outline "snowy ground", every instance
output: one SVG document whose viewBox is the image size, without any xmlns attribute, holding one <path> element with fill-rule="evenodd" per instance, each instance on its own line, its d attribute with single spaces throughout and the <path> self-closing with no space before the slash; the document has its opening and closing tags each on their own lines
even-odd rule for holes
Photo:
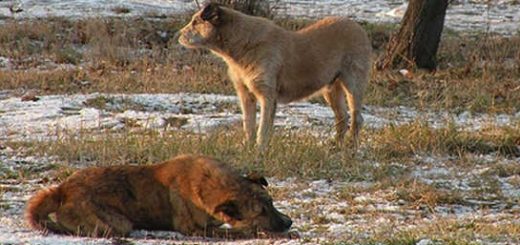
<svg viewBox="0 0 520 245">
<path fill-rule="evenodd" d="M 38 96 L 38 101 L 24 101 L 12 91 L 0 91 L 0 244 L 111 244 L 115 243 L 140 244 L 203 243 L 216 241 L 199 238 L 187 238 L 173 232 L 150 232 L 138 231 L 125 241 L 118 241 L 60 236 L 32 231 L 24 224 L 23 211 L 26 200 L 38 189 L 57 181 L 49 179 L 59 161 L 52 156 L 34 157 L 5 146 L 2 142 L 45 140 L 86 130 L 93 132 L 116 132 L 121 129 L 138 130 L 145 128 L 156 130 L 181 130 L 202 133 L 240 123 L 240 115 L 235 96 L 199 94 L 88 94 Z M 449 156 L 425 155 L 414 156 L 413 162 L 393 163 L 392 168 L 409 170 L 418 183 L 439 186 L 464 196 L 463 201 L 456 204 L 444 204 L 433 207 L 412 207 L 407 201 L 399 199 L 395 187 L 378 187 L 373 192 L 374 182 L 350 182 L 323 180 L 269 179 L 273 192 L 284 193 L 276 202 L 276 206 L 293 218 L 295 228 L 303 238 L 296 240 L 267 240 L 237 241 L 236 244 L 282 244 L 319 243 L 369 239 L 375 234 L 442 226 L 451 223 L 478 226 L 518 226 L 520 214 L 520 175 L 514 174 L 503 176 L 492 173 L 495 166 L 518 166 L 520 158 L 504 158 L 494 154 L 469 156 L 476 167 L 460 168 L 457 157 Z M 7 18 L 33 18 L 50 16 L 79 17 L 138 15 L 152 16 L 188 12 L 195 8 L 193 1 L 165 0 L 0 0 L 0 22 Z M 424 111 L 406 107 L 387 108 L 367 106 L 362 110 L 367 128 L 380 128 L 417 121 L 427 121 L 431 127 L 443 127 L 451 123 L 465 130 L 476 132 L 483 128 L 513 125 L 520 120 L 520 111 L 509 114 L 483 114 Z M 347 15 L 359 20 L 374 22 L 397 22 L 404 11 L 402 0 L 376 1 L 348 0 L 280 0 L 276 6 L 281 15 L 313 18 L 325 15 Z M 479 1 L 475 0 L 458 0 L 451 3 L 446 20 L 446 26 L 459 30 L 490 30 L 505 34 L 515 34 L 520 26 L 520 5 L 514 0 Z M 332 135 L 333 116 L 330 109 L 319 104 L 301 102 L 278 108 L 275 125 L 279 128 L 309 131 L 327 138 Z M 501 234 L 497 240 L 507 243 L 520 242 L 520 234 Z M 11 69 L 9 59 L 0 56 L 0 70 Z M 476 233 L 471 241 L 487 244 L 492 242 Z M 490 182 L 497 191 L 494 195 L 483 190 Z M 126 14 L 117 13 L 114 8 L 128 8 L 130 12 Z M 420 244 L 432 244 L 427 236 Z M 485 193 L 482 197 L 473 193 Z"/>
<path fill-rule="evenodd" d="M 126 127 L 156 129 L 161 130 L 173 128 L 201 133 L 207 132 L 216 127 L 240 123 L 240 113 L 236 96 L 229 96 L 210 94 L 181 93 L 177 94 L 108 94 L 62 95 L 40 96 L 37 101 L 22 101 L 20 97 L 10 97 L 8 91 L 0 92 L 0 140 L 44 140 L 49 137 L 55 137 L 63 133 L 73 133 L 82 130 L 119 130 Z M 484 127 L 510 125 L 514 121 L 520 120 L 520 113 L 491 115 L 466 112 L 455 114 L 446 112 L 442 113 L 418 111 L 412 108 L 403 107 L 387 108 L 366 106 L 363 111 L 366 126 L 370 128 L 381 128 L 391 124 L 398 125 L 419 120 L 427 122 L 433 127 L 444 127 L 451 122 L 461 128 L 472 131 L 478 130 Z M 281 105 L 277 111 L 275 125 L 287 129 L 300 129 L 310 130 L 318 134 L 332 130 L 334 118 L 331 110 L 325 105 L 306 102 L 300 102 L 287 105 Z"/>
<path fill-rule="evenodd" d="M 519 204 L 508 204 L 491 201 L 467 200 L 467 204 L 444 205 L 438 206 L 431 212 L 425 207 L 409 208 L 404 200 L 394 200 L 395 190 L 389 188 L 374 192 L 364 192 L 374 184 L 369 182 L 336 182 L 324 180 L 300 181 L 290 179 L 286 180 L 270 180 L 272 190 L 290 192 L 284 200 L 279 200 L 274 204 L 293 218 L 295 228 L 308 243 L 316 243 L 368 236 L 375 232 L 382 232 L 390 227 L 405 230 L 423 226 L 434 225 L 439 221 L 463 223 L 471 222 L 487 222 L 497 225 L 518 224 Z M 103 239 L 94 239 L 44 234 L 30 230 L 24 224 L 22 213 L 25 202 L 36 189 L 46 186 L 40 179 L 12 181 L 6 178 L 0 182 L 4 192 L 0 200 L 1 211 L 0 226 L 0 244 L 113 244 L 113 240 Z M 420 179 L 441 183 L 448 182 L 465 192 L 474 187 L 469 184 L 485 172 L 485 167 L 453 176 L 454 172 L 444 167 L 434 169 L 419 169 L 415 171 Z M 215 242 L 215 240 L 205 240 L 201 238 L 188 238 L 174 232 L 156 232 L 136 231 L 125 241 L 137 244 L 170 244 L 174 242 Z M 48 166 L 50 159 L 46 159 L 6 157 L 9 153 L 3 150 L 0 154 L 0 160 L 13 168 L 35 168 Z M 520 198 L 519 184 L 520 180 L 518 176 L 500 179 L 503 190 L 517 200 Z M 234 244 L 299 244 L 304 240 L 281 240 L 253 240 L 235 241 Z M 350 189 L 358 190 L 353 200 L 345 199 L 341 194 Z M 474 240 L 486 244 L 486 240 L 479 240 L 478 235 Z M 519 234 L 511 234 L 511 240 Z M 45 170 L 41 174 L 45 177 Z M 484 205 L 489 208 L 480 208 Z"/>
<path fill-rule="evenodd" d="M 190 12 L 196 8 L 195 1 L 182 0 L 68 0 L 5 0 L 0 2 L 0 20 L 4 18 L 29 18 L 55 16 L 74 17 L 113 16 L 124 15 L 128 16 L 143 15 L 156 16 Z M 358 20 L 373 22 L 399 22 L 406 8 L 403 0 L 376 0 L 372 1 L 356 0 L 273 0 L 275 8 L 280 16 L 286 16 L 312 18 L 316 18 L 329 15 L 346 15 Z M 458 0 L 452 2 L 449 7 L 446 19 L 446 26 L 457 30 L 478 31 L 489 30 L 504 34 L 513 34 L 517 32 L 520 25 L 520 4 L 515 0 L 493 0 L 489 1 L 479 0 Z M 129 13 L 121 14 L 114 10 L 118 8 L 128 9 Z"/>
<path fill-rule="evenodd" d="M 26 141 L 51 139 L 63 132 L 69 134 L 84 130 L 117 130 L 128 127 L 127 122 L 132 121 L 132 128 L 139 129 L 146 128 L 158 130 L 184 130 L 196 132 L 206 132 L 215 128 L 238 123 L 240 117 L 236 103 L 237 97 L 207 94 L 101 94 L 40 96 L 38 101 L 23 101 L 7 90 L 0 93 L 0 141 Z M 306 242 L 316 243 L 340 239 L 360 238 L 395 227 L 404 230 L 436 224 L 440 220 L 458 222 L 490 222 L 496 225 L 516 224 L 520 210 L 520 205 L 495 200 L 494 196 L 483 196 L 478 199 L 468 198 L 461 204 L 435 206 L 433 212 L 426 207 L 410 208 L 404 200 L 395 199 L 396 189 L 384 188 L 375 192 L 368 190 L 376 183 L 368 182 L 346 182 L 322 180 L 270 179 L 273 191 L 288 193 L 275 203 L 283 211 L 293 218 L 295 228 Z M 22 215 L 25 202 L 36 190 L 47 185 L 49 175 L 56 160 L 52 157 L 27 157 L 4 146 L 0 151 L 0 244 L 70 244 L 74 243 L 109 244 L 115 241 L 103 239 L 93 239 L 46 235 L 30 230 L 25 226 Z M 412 176 L 422 183 L 440 185 L 450 190 L 465 193 L 479 191 L 481 186 L 475 184 L 476 179 L 489 178 L 490 164 L 514 165 L 520 163 L 520 158 L 514 159 L 501 158 L 494 155 L 473 156 L 478 168 L 462 169 L 453 164 L 457 158 L 446 156 L 416 156 Z M 509 125 L 520 120 L 520 113 L 493 115 L 464 112 L 459 114 L 426 112 L 404 107 L 384 108 L 367 106 L 363 111 L 367 128 L 377 128 L 419 120 L 429 121 L 433 127 L 445 127 L 449 122 L 471 131 L 484 127 Z M 333 119 L 330 109 L 319 104 L 302 102 L 280 107 L 276 119 L 277 127 L 310 131 L 330 136 Z M 139 231 L 126 241 L 139 244 L 165 244 L 173 241 L 197 243 L 215 241 L 183 237 L 175 232 L 149 232 Z M 503 200 L 520 200 L 520 178 L 517 174 L 504 177 L 494 176 Z M 267 243 L 299 243 L 304 240 L 249 240 L 235 242 L 248 244 Z M 39 173 L 29 178 L 16 177 L 23 172 Z M 400 169 L 410 167 L 403 163 L 395 163 L 393 167 Z M 351 199 L 343 197 L 349 190 L 356 190 Z M 92 101 L 104 101 L 101 106 Z"/>
</svg>

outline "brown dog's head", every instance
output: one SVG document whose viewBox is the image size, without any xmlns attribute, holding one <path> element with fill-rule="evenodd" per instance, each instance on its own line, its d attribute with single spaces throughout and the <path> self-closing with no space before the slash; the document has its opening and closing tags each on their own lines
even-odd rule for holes
<svg viewBox="0 0 520 245">
<path fill-rule="evenodd" d="M 245 177 L 244 183 L 241 189 L 241 193 L 234 198 L 219 205 L 215 208 L 214 213 L 218 216 L 225 222 L 231 225 L 232 229 L 241 230 L 276 232 L 285 232 L 292 226 L 292 220 L 286 215 L 278 211 L 273 205 L 273 200 L 266 190 L 267 182 L 264 177 Z"/>
<path fill-rule="evenodd" d="M 184 46 L 191 48 L 198 48 L 205 47 L 217 38 L 217 31 L 218 27 L 222 25 L 224 20 L 224 11 L 220 5 L 215 3 L 209 3 L 201 10 L 194 14 L 190 22 L 184 27 L 180 31 L 179 43 Z"/>
</svg>

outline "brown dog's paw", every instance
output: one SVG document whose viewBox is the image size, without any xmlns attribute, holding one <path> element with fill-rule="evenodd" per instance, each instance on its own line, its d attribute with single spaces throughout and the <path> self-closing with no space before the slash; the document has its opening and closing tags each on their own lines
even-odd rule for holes
<svg viewBox="0 0 520 245">
<path fill-rule="evenodd" d="M 298 231 L 294 230 L 291 230 L 286 232 L 280 233 L 267 233 L 263 232 L 257 233 L 257 237 L 263 239 L 297 239 L 301 238 L 301 237 Z"/>
<path fill-rule="evenodd" d="M 287 235 L 289 239 L 297 239 L 301 238 L 301 236 L 299 232 L 295 230 L 291 230 L 287 232 Z"/>
</svg>

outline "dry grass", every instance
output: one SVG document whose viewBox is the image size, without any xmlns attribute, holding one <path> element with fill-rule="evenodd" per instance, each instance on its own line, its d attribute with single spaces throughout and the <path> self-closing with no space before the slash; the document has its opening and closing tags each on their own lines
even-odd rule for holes
<svg viewBox="0 0 520 245">
<path fill-rule="evenodd" d="M 498 128 L 492 128 L 475 132 L 469 132 L 453 126 L 439 129 L 433 129 L 419 122 L 416 122 L 401 126 L 393 126 L 365 132 L 358 154 L 354 155 L 351 148 L 336 148 L 331 140 L 323 139 L 301 131 L 288 131 L 276 129 L 277 133 L 272 141 L 268 152 L 259 152 L 244 145 L 241 129 L 236 125 L 230 128 L 221 128 L 207 134 L 200 134 L 171 130 L 160 131 L 131 129 L 115 133 L 110 131 L 100 134 L 84 131 L 79 134 L 59 133 L 57 141 L 45 143 L 22 143 L 10 142 L 11 146 L 33 149 L 30 154 L 58 156 L 62 160 L 73 165 L 94 163 L 99 165 L 126 164 L 148 164 L 161 161 L 182 153 L 204 154 L 218 157 L 243 169 L 259 171 L 269 176 L 288 177 L 339 179 L 351 181 L 386 181 L 396 186 L 403 185 L 403 176 L 409 175 L 409 169 L 392 164 L 399 161 L 413 166 L 416 156 L 425 155 L 447 155 L 456 157 L 461 161 L 456 164 L 463 168 L 475 166 L 467 155 L 494 154 L 513 159 L 520 156 L 518 147 L 520 140 L 520 124 Z M 493 173 L 503 176 L 517 172 L 509 166 L 497 166 Z M 374 166 L 373 161 L 381 164 Z"/>
<path fill-rule="evenodd" d="M 287 185 L 280 189 L 274 189 L 273 196 L 278 200 L 284 200 L 299 206 L 289 207 L 291 217 L 309 217 L 308 226 L 297 225 L 299 231 L 304 232 L 312 230 L 316 236 L 331 236 L 327 227 L 336 223 L 323 210 L 323 194 L 308 192 L 309 184 L 314 179 L 329 180 L 331 184 L 341 182 L 349 184 L 329 194 L 331 200 L 350 203 L 348 208 L 334 210 L 354 224 L 366 224 L 370 230 L 363 229 L 358 226 L 347 234 L 331 237 L 321 238 L 320 243 L 371 244 L 414 244 L 425 238 L 443 243 L 464 244 L 476 240 L 475 234 L 485 241 L 515 241 L 506 234 L 518 233 L 518 224 L 503 222 L 494 224 L 485 218 L 457 220 L 437 214 L 436 208 L 457 205 L 476 208 L 480 212 L 492 208 L 486 205 L 480 206 L 468 202 L 468 200 L 486 200 L 497 201 L 509 207 L 504 212 L 519 212 L 512 208 L 518 200 L 506 198 L 500 194 L 502 188 L 497 185 L 497 178 L 514 176 L 520 171 L 515 164 L 487 163 L 489 170 L 484 174 L 471 178 L 467 182 L 472 190 L 461 190 L 426 182 L 413 175 L 414 170 L 427 166 L 434 168 L 439 164 L 448 164 L 457 172 L 469 173 L 481 163 L 474 161 L 473 141 L 485 143 L 500 142 L 505 138 L 518 138 L 518 128 L 496 128 L 479 132 L 468 132 L 455 128 L 433 130 L 417 122 L 407 125 L 384 128 L 363 134 L 361 153 L 353 157 L 350 149 L 336 149 L 322 139 L 303 132 L 286 131 L 278 128 L 271 145 L 271 150 L 267 156 L 243 145 L 240 127 L 222 128 L 203 135 L 179 131 L 151 131 L 147 130 L 94 133 L 87 131 L 78 133 L 57 133 L 58 139 L 47 142 L 9 142 L 5 145 L 25 155 L 49 155 L 58 157 L 53 173 L 47 177 L 53 182 L 61 181 L 72 173 L 73 169 L 96 165 L 150 164 L 164 160 L 181 153 L 203 154 L 217 157 L 231 164 L 244 172 L 256 171 L 272 178 L 281 179 L 296 177 L 295 185 Z M 398 205 L 411 212 L 376 210 L 359 207 L 356 196 L 381 196 L 383 203 Z M 413 159 L 417 155 L 425 154 L 456 155 L 453 161 L 427 164 Z M 30 169 L 19 171 L 8 178 L 25 179 L 40 172 Z M 303 194 L 306 201 L 293 199 L 296 193 Z M 372 183 L 365 187 L 355 187 L 358 182 Z M 374 224 L 380 219 L 389 219 L 390 223 Z M 302 241 L 317 242 L 310 237 L 304 237 Z M 494 148 L 493 154 L 500 154 L 499 148 Z M 453 142 L 458 142 L 457 147 L 453 148 Z M 378 203 L 366 203 L 372 207 Z"/>
<path fill-rule="evenodd" d="M 516 164 L 487 163 L 487 173 L 469 183 L 475 189 L 465 192 L 419 181 L 411 175 L 413 170 L 427 164 L 417 160 L 417 156 L 426 155 L 450 156 L 450 168 L 468 173 L 480 163 L 474 157 L 481 155 L 495 155 L 501 158 L 516 159 L 520 156 L 520 122 L 504 127 L 491 127 L 476 131 L 467 131 L 453 125 L 437 129 L 419 120 L 406 125 L 390 126 L 380 129 L 367 129 L 363 132 L 359 152 L 354 156 L 351 149 L 337 149 L 326 139 L 315 137 L 308 133 L 276 129 L 277 133 L 271 143 L 271 150 L 265 154 L 244 146 L 241 129 L 237 126 L 216 130 L 204 135 L 172 130 L 135 130 L 98 133 L 83 131 L 77 134 L 57 132 L 57 140 L 46 142 L 4 142 L 22 155 L 44 155 L 57 156 L 61 164 L 51 166 L 56 170 L 53 179 L 62 180 L 76 168 L 92 165 L 148 164 L 164 160 L 181 153 L 189 153 L 211 155 L 230 163 L 243 171 L 258 171 L 268 176 L 280 178 L 294 177 L 307 180 L 320 179 L 349 182 L 367 181 L 374 184 L 366 188 L 347 187 L 337 195 L 344 201 L 352 202 L 359 193 L 392 192 L 386 197 L 389 202 L 403 201 L 410 209 L 425 209 L 429 216 L 438 205 L 465 204 L 468 197 L 478 199 L 491 196 L 509 205 L 517 200 L 506 200 L 501 194 L 496 179 L 519 175 L 520 169 Z M 225 65 L 206 51 L 183 50 L 175 41 L 175 33 L 186 21 L 185 17 L 163 18 L 92 19 L 76 20 L 53 19 L 25 22 L 7 20 L 0 30 L 0 56 L 11 58 L 11 69 L 0 69 L 0 89 L 35 89 L 44 94 L 89 92 L 156 93 L 192 92 L 234 94 L 233 89 L 225 74 Z M 439 56 L 440 66 L 436 74 L 412 70 L 412 76 L 405 77 L 396 71 L 374 72 L 368 88 L 365 103 L 373 105 L 396 106 L 405 105 L 423 109 L 496 113 L 517 113 L 520 106 L 520 36 L 498 37 L 489 35 L 479 38 L 450 33 L 442 41 Z M 425 237 L 442 243 L 465 244 L 482 238 L 486 241 L 503 241 L 507 234 L 520 234 L 518 223 L 493 223 L 485 220 L 463 221 L 443 219 L 428 223 L 423 216 L 418 218 L 422 224 L 415 227 L 398 229 L 384 225 L 373 232 L 370 238 L 345 235 L 345 242 L 333 240 L 340 244 L 360 243 L 377 244 L 414 244 Z M 383 47 L 391 27 L 365 24 L 377 53 Z M 308 203 L 299 212 L 310 212 L 314 223 L 323 225 L 323 233 L 330 220 Z M 309 23 L 305 20 L 276 20 L 288 29 L 297 29 Z M 24 179 L 33 175 L 35 170 L 9 172 L 8 178 Z M 100 97 L 89 101 L 89 106 L 104 109 L 110 100 Z M 361 211 L 353 209 L 341 213 L 348 217 L 357 217 Z M 292 190 L 275 192 L 277 199 L 291 194 Z M 315 242 L 311 237 L 302 241 Z M 124 104 L 130 108 L 140 105 Z M 518 242 L 513 238 L 504 242 Z M 312 227 L 299 227 L 303 231 Z"/>
<path fill-rule="evenodd" d="M 397 200 L 403 200 L 407 202 L 410 202 L 413 207 L 419 208 L 423 206 L 427 207 L 431 210 L 438 205 L 445 204 L 460 204 L 464 203 L 463 198 L 461 194 L 455 191 L 451 190 L 444 190 L 440 188 L 430 185 L 425 184 L 414 179 L 408 179 L 399 181 L 396 185 L 396 196 L 395 196 Z"/>
<path fill-rule="evenodd" d="M 415 244 L 419 241 L 427 238 L 436 244 L 480 244 L 493 243 L 492 241 L 498 238 L 508 237 L 508 239 L 500 239 L 504 244 L 514 244 L 518 242 L 519 238 L 517 234 L 520 234 L 520 225 L 512 223 L 501 224 L 496 224 L 492 221 L 486 220 L 468 220 L 462 221 L 454 219 L 441 219 L 431 224 L 419 227 L 418 228 L 400 232 L 390 231 L 391 236 L 382 232 L 373 238 L 374 243 L 379 243 L 382 239 L 384 244 Z"/>
<path fill-rule="evenodd" d="M 16 89 L 23 88 L 40 90 L 44 93 L 70 93 L 95 91 L 112 92 L 164 92 L 195 91 L 211 93 L 232 93 L 232 88 L 225 76 L 225 70 L 218 60 L 203 51 L 189 51 L 180 47 L 172 37 L 185 20 L 170 19 L 157 21 L 138 19 L 130 21 L 115 18 L 113 19 L 93 19 L 73 21 L 61 19 L 52 19 L 47 22 L 36 21 L 32 22 L 7 22 L 0 31 L 0 55 L 11 59 L 12 69 L 2 71 L 0 78 L 0 89 Z M 71 67 L 60 68 L 59 64 L 79 64 Z"/>
<path fill-rule="evenodd" d="M 184 91 L 234 94 L 233 89 L 225 74 L 226 69 L 222 62 L 206 51 L 186 50 L 176 43 L 175 33 L 186 21 L 186 17 L 162 18 L 105 18 L 80 20 L 50 19 L 46 21 L 8 21 L 0 31 L 0 55 L 11 59 L 13 69 L 3 70 L 0 79 L 0 89 L 37 89 L 45 93 L 110 92 L 164 92 L 168 93 Z M 488 35 L 472 37 L 453 32 L 447 32 L 441 44 L 439 55 L 440 69 L 434 73 L 426 73 L 422 71 L 411 71 L 412 76 L 404 77 L 396 71 L 375 72 L 367 88 L 366 104 L 391 106 L 402 105 L 443 110 L 464 110 L 494 112 L 508 112 L 517 111 L 520 105 L 520 36 L 502 37 Z M 377 53 L 381 51 L 393 26 L 365 24 Z M 276 21 L 287 29 L 298 29 L 311 22 L 304 20 L 285 20 Z M 70 64 L 75 65 L 64 69 L 55 68 L 60 64 Z"/>
<path fill-rule="evenodd" d="M 520 101 L 520 82 L 518 78 L 520 74 L 520 37 L 514 36 L 509 38 L 489 35 L 474 37 L 451 32 L 446 34 L 441 43 L 439 53 L 439 70 L 434 73 L 412 70 L 409 76 L 404 76 L 395 71 L 385 71 L 375 73 L 368 94 L 368 103 L 382 105 L 395 105 L 410 104 L 420 108 L 448 109 L 494 112 L 498 111 L 509 112 L 518 110 L 519 106 L 516 101 Z"/>
<path fill-rule="evenodd" d="M 267 155 L 248 148 L 243 144 L 240 130 L 236 128 L 235 130 L 223 129 L 206 135 L 202 135 L 184 132 L 166 132 L 144 131 L 139 133 L 133 132 L 121 132 L 117 134 L 108 133 L 92 137 L 89 132 L 84 132 L 78 135 L 63 134 L 59 140 L 47 144 L 21 145 L 11 142 L 10 147 L 28 147 L 32 149 L 31 154 L 46 154 L 59 156 L 62 161 L 69 162 L 72 166 L 92 165 L 149 164 L 165 160 L 175 155 L 183 153 L 201 154 L 215 156 L 236 166 L 246 171 L 258 171 L 267 175 L 281 177 L 296 176 L 314 178 L 328 177 L 343 178 L 360 178 L 352 176 L 355 171 L 349 171 L 349 169 L 362 167 L 348 154 L 341 154 L 331 149 L 330 145 L 323 145 L 312 136 L 287 132 L 274 138 L 272 148 L 277 149 L 270 151 Z"/>
<path fill-rule="evenodd" d="M 462 156 L 467 153 L 478 154 L 484 154 L 497 153 L 501 155 L 512 157 L 520 157 L 520 149 L 516 146 L 520 145 L 520 123 L 506 127 L 498 128 L 491 127 L 477 132 L 468 132 L 456 127 L 452 123 L 445 128 L 435 129 L 423 122 L 419 121 L 401 126 L 390 126 L 383 130 L 370 132 L 372 139 L 371 144 L 381 161 L 391 161 L 405 157 L 412 157 L 419 154 L 427 152 L 431 154 Z"/>
</svg>

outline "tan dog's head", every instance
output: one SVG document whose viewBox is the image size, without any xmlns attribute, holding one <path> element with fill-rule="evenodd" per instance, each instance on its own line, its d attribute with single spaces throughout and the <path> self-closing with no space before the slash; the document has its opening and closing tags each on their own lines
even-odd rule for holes
<svg viewBox="0 0 520 245">
<path fill-rule="evenodd" d="M 232 229 L 256 231 L 275 232 L 285 232 L 292 226 L 292 220 L 286 215 L 278 211 L 273 205 L 273 200 L 266 190 L 267 182 L 264 177 L 246 177 L 242 188 L 241 195 L 236 196 L 234 200 L 229 200 L 221 204 L 216 207 L 214 213 L 218 216 L 225 222 L 231 225 Z"/>
<path fill-rule="evenodd" d="M 180 31 L 179 43 L 184 46 L 190 48 L 198 48 L 205 47 L 209 44 L 213 42 L 217 39 L 217 34 L 218 28 L 222 25 L 224 21 L 223 10 L 219 4 L 213 3 L 209 3 L 201 10 L 194 14 L 190 22 L 184 27 Z"/>
</svg>

